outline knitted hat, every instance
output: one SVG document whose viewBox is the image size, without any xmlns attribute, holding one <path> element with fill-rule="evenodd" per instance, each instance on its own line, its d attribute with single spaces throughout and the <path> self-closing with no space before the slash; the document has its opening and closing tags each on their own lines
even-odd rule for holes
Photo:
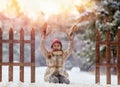
<svg viewBox="0 0 120 87">
<path fill-rule="evenodd" d="M 55 43 L 59 43 L 62 49 L 62 44 L 60 40 L 58 39 L 54 39 L 52 42 L 51 49 Z"/>
</svg>

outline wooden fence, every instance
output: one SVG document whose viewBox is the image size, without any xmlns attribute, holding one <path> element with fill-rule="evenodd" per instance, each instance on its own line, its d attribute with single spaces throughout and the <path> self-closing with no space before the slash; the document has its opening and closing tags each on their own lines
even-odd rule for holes
<svg viewBox="0 0 120 87">
<path fill-rule="evenodd" d="M 107 84 L 111 84 L 111 68 L 114 67 L 117 69 L 117 76 L 118 82 L 117 82 L 120 86 L 120 29 L 118 29 L 117 38 L 117 40 L 115 41 L 111 41 L 110 35 L 110 31 L 106 32 L 106 40 L 104 41 L 99 40 L 101 39 L 100 33 L 97 29 L 96 36 L 96 72 L 95 79 L 96 83 L 100 83 L 100 67 L 104 66 L 105 68 L 106 66 L 106 76 L 107 74 L 106 79 Z M 103 45 L 107 46 L 106 47 L 106 55 L 105 53 L 106 57 L 106 62 L 105 63 L 101 63 L 100 60 L 101 56 L 100 55 L 100 47 Z M 117 63 L 111 63 L 111 56 L 112 58 L 111 53 L 111 46 L 116 46 L 117 52 Z"/>
<path fill-rule="evenodd" d="M 20 66 L 20 81 L 24 82 L 24 66 L 31 66 L 31 82 L 35 82 L 35 32 L 33 28 L 31 31 L 31 39 L 29 40 L 24 40 L 24 31 L 22 28 L 20 31 L 20 40 L 14 40 L 14 33 L 12 27 L 9 31 L 9 40 L 4 40 L 2 37 L 3 32 L 1 28 L 0 31 L 0 83 L 2 80 L 2 66 L 8 66 L 9 68 L 8 81 L 13 81 L 13 75 L 14 77 L 13 72 L 13 66 Z M 31 56 L 31 61 L 29 62 L 24 62 L 24 45 L 25 43 L 30 44 L 31 44 L 31 54 L 30 52 Z M 14 58 L 13 54 L 14 56 L 13 52 L 14 53 L 13 51 L 14 43 L 16 43 L 20 44 L 20 62 L 14 62 Z M 3 52 L 2 48 L 3 50 L 3 44 L 5 43 L 9 43 L 9 50 L 8 48 L 9 52 L 9 62 L 3 62 Z"/>
</svg>

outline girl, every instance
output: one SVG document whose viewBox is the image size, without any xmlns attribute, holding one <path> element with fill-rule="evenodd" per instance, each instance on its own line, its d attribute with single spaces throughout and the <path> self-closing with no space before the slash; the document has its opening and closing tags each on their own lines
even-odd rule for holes
<svg viewBox="0 0 120 87">
<path fill-rule="evenodd" d="M 45 42 L 47 35 L 45 31 L 43 32 L 42 33 L 42 38 L 40 46 L 41 50 L 41 51 L 43 54 L 46 60 L 47 67 L 46 72 L 44 76 L 44 80 L 47 82 L 56 83 L 62 83 L 69 84 L 70 82 L 68 77 L 68 73 L 64 70 L 64 64 L 66 59 L 68 58 L 72 51 L 73 46 L 73 42 L 74 34 L 70 35 L 67 33 L 66 34 L 69 40 L 69 44 L 67 49 L 66 50 L 62 50 L 62 44 L 60 40 L 58 39 L 54 39 L 52 42 L 51 46 L 51 50 L 49 52 L 45 47 Z"/>
</svg>

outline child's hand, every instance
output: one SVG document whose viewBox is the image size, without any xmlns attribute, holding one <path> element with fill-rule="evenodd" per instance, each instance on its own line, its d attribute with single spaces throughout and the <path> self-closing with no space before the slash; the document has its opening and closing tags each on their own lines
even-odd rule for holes
<svg viewBox="0 0 120 87">
<path fill-rule="evenodd" d="M 69 40 L 72 41 L 74 38 L 75 34 L 78 30 L 78 26 L 76 25 L 74 25 L 71 30 L 70 34 L 69 34 L 66 32 L 65 32 Z"/>
<path fill-rule="evenodd" d="M 76 25 L 74 25 L 71 30 L 70 36 L 71 36 L 77 32 L 78 30 L 78 26 Z"/>
<path fill-rule="evenodd" d="M 77 25 L 74 25 L 71 30 L 70 34 L 67 33 L 67 38 L 68 36 L 69 40 L 73 40 L 76 32 L 78 31 L 78 29 Z"/>
</svg>

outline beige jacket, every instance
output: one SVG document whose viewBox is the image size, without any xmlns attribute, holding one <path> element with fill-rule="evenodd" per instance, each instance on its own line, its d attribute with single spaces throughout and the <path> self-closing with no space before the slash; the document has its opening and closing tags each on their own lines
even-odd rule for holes
<svg viewBox="0 0 120 87">
<path fill-rule="evenodd" d="M 65 77 L 68 78 L 68 74 L 64 69 L 64 64 L 66 59 L 68 58 L 72 51 L 73 43 L 74 42 L 70 41 L 69 42 L 68 48 L 64 51 L 63 50 L 63 54 L 61 55 L 54 55 L 50 57 L 52 58 L 48 58 L 48 56 L 50 52 L 47 51 L 45 47 L 45 41 L 43 38 L 40 45 L 41 51 L 46 59 L 46 63 L 48 67 L 47 66 L 46 72 L 44 76 L 44 80 L 47 82 L 48 82 L 51 75 L 56 71 L 56 67 L 55 67 L 57 64 L 57 71 L 59 71 L 59 75 L 60 74 Z"/>
</svg>

